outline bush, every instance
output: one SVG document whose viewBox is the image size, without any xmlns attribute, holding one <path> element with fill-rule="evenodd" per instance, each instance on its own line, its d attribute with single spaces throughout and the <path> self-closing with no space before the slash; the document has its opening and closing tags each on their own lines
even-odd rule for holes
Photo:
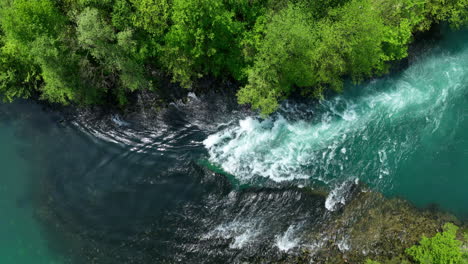
<svg viewBox="0 0 468 264">
<path fill-rule="evenodd" d="M 437 234 L 431 238 L 423 237 L 419 244 L 412 247 L 406 250 L 407 254 L 411 256 L 417 263 L 424 264 L 456 264 L 463 263 L 463 253 L 461 249 L 462 242 L 456 239 L 458 227 L 448 222 L 444 227 L 442 232 Z"/>
</svg>

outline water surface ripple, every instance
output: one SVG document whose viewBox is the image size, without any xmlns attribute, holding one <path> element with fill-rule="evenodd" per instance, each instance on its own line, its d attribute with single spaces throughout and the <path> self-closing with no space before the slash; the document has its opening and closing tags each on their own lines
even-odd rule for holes
<svg viewBox="0 0 468 264">
<path fill-rule="evenodd" d="M 235 102 L 223 96 L 197 97 L 191 93 L 187 102 L 177 102 L 161 113 L 152 117 L 145 107 L 133 114 L 123 115 L 84 111 L 70 117 L 49 110 L 29 101 L 0 105 L 0 141 L 2 145 L 0 165 L 9 176 L 3 178 L 1 190 L 2 214 L 16 220 L 18 224 L 1 224 L 6 237 L 17 235 L 20 247 L 32 249 L 14 252 L 6 247 L 0 256 L 0 263 L 30 263 L 31 258 L 40 263 L 239 263 L 255 259 L 281 260 L 288 254 L 299 254 L 304 248 L 311 252 L 326 246 L 323 229 L 354 189 L 353 183 L 362 182 L 388 195 L 402 196 L 422 207 L 434 203 L 462 217 L 468 216 L 466 188 L 468 184 L 468 108 L 468 32 L 456 32 L 445 35 L 438 45 L 412 60 L 409 67 L 402 72 L 355 86 L 349 84 L 345 93 L 314 105 L 286 102 L 277 115 L 265 120 L 235 107 Z M 61 257 L 49 255 L 47 248 L 60 253 Z M 331 191 L 327 197 L 321 190 Z M 343 250 L 351 246 L 341 243 Z"/>
</svg>

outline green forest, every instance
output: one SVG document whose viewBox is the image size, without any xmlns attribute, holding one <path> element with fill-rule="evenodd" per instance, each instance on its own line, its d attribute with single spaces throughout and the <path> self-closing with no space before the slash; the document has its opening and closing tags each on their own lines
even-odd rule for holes
<svg viewBox="0 0 468 264">
<path fill-rule="evenodd" d="M 236 80 L 240 87 L 237 96 L 240 104 L 246 104 L 266 115 L 276 111 L 280 101 L 295 93 L 308 97 L 321 99 L 327 90 L 340 91 L 346 79 L 356 82 L 387 73 L 392 62 L 408 57 L 408 47 L 417 32 L 427 31 L 436 24 L 447 23 L 458 29 L 468 22 L 468 0 L 200 0 L 0 0 L 0 96 L 7 101 L 39 95 L 41 99 L 60 104 L 90 105 L 99 104 L 106 100 L 124 107 L 130 93 L 143 89 L 158 91 L 168 89 L 160 85 L 160 78 L 168 78 L 188 90 L 202 77 Z"/>
</svg>

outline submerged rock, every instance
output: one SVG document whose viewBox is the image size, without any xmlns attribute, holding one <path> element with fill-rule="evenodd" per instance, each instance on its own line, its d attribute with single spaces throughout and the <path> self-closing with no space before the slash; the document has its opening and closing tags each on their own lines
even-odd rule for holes
<svg viewBox="0 0 468 264">
<path fill-rule="evenodd" d="M 449 221 L 461 226 L 461 222 L 454 216 L 437 210 L 426 209 L 422 210 L 415 207 L 405 200 L 398 198 L 386 198 L 380 193 L 362 189 L 357 193 L 347 204 L 338 211 L 332 213 L 326 223 L 318 229 L 307 234 L 309 242 L 322 241 L 322 246 L 311 250 L 306 248 L 299 256 L 289 256 L 280 263 L 364 263 L 368 259 L 378 260 L 382 263 L 404 263 L 408 261 L 405 250 L 418 242 L 422 236 L 430 237 L 441 231 L 444 224 Z"/>
</svg>

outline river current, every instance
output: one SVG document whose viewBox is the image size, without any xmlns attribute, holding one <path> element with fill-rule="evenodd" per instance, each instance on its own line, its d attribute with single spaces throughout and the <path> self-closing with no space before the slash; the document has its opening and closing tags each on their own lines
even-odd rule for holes
<svg viewBox="0 0 468 264">
<path fill-rule="evenodd" d="M 410 59 L 408 67 L 401 71 L 357 85 L 348 84 L 344 93 L 319 103 L 285 102 L 279 112 L 266 120 L 238 109 L 227 99 L 198 97 L 191 94 L 186 102 L 174 102 L 164 113 L 153 116 L 143 107 L 137 114 L 124 115 L 89 111 L 66 115 L 27 100 L 0 105 L 0 165 L 1 171 L 0 202 L 2 211 L 0 222 L 0 263 L 233 263 L 259 257 L 278 258 L 304 249 L 313 250 L 321 246 L 321 241 L 307 239 L 302 235 L 308 230 L 318 230 L 334 212 L 344 206 L 352 185 L 358 183 L 391 197 L 403 197 L 419 207 L 436 206 L 463 219 L 468 217 L 468 60 L 468 31 L 447 32 L 434 44 Z"/>
</svg>

